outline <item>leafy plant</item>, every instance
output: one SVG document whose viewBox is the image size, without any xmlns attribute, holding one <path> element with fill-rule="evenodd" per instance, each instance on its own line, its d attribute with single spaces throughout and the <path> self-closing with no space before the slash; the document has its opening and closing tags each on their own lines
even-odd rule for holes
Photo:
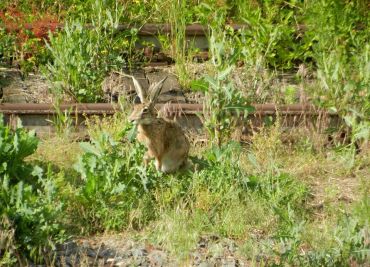
<svg viewBox="0 0 370 267">
<path fill-rule="evenodd" d="M 5 29 L 1 28 L 0 29 L 0 61 L 1 63 L 10 64 L 10 63 L 15 57 L 15 36 L 10 34 L 6 33 Z"/>
<path fill-rule="evenodd" d="M 50 168 L 46 174 L 39 166 L 32 166 L 23 160 L 36 150 L 38 141 L 32 132 L 27 133 L 23 128 L 19 127 L 13 133 L 8 127 L 4 126 L 1 117 L 0 122 L 0 161 L 1 165 L 0 170 L 0 226 L 5 233 L 9 233 L 6 237 L 5 247 L 1 244 L 0 249 L 8 258 L 7 263 L 11 263 L 13 258 L 17 257 L 18 262 L 30 258 L 36 262 L 42 262 L 50 249 L 54 246 L 54 242 L 63 238 L 63 231 L 57 221 L 62 205 L 56 201 L 57 192 L 56 187 L 52 179 L 52 173 Z"/>
<path fill-rule="evenodd" d="M 205 100 L 203 105 L 204 115 L 204 125 L 208 131 L 213 142 L 220 147 L 229 137 L 237 121 L 233 115 L 239 115 L 242 111 L 245 118 L 250 110 L 252 110 L 247 101 L 243 98 L 242 93 L 238 89 L 234 87 L 231 77 L 231 73 L 240 55 L 240 50 L 233 45 L 237 37 L 233 29 L 227 28 L 223 32 L 224 13 L 215 11 L 214 17 L 217 18 L 210 28 L 209 49 L 211 56 L 212 71 L 204 76 L 202 81 L 193 83 L 193 87 L 204 92 L 205 96 Z"/>
<path fill-rule="evenodd" d="M 102 132 L 98 138 L 93 140 L 91 144 L 87 143 L 81 143 L 81 148 L 85 151 L 75 166 L 76 171 L 81 175 L 82 182 L 77 197 L 78 201 L 83 205 L 78 208 L 83 221 L 87 222 L 92 228 L 86 230 L 91 231 L 98 231 L 108 229 L 119 229 L 128 225 L 130 212 L 138 205 L 139 201 L 143 196 L 154 184 L 157 176 L 153 168 L 146 169 L 142 164 L 141 159 L 144 153 L 143 148 L 138 144 L 125 144 L 126 148 L 106 133 Z"/>
<path fill-rule="evenodd" d="M 28 177 L 32 170 L 32 166 L 24 161 L 26 157 L 34 153 L 36 149 L 38 144 L 38 140 L 35 136 L 35 132 L 26 132 L 23 128 L 22 129 L 20 123 L 14 132 L 8 127 L 3 124 L 3 118 L 4 117 L 0 116 L 0 176 L 9 175 L 11 178 L 11 182 L 16 183 L 21 181 L 25 179 L 30 179 Z M 29 181 L 31 184 L 32 180 Z"/>
<path fill-rule="evenodd" d="M 202 182 L 212 192 L 223 192 L 229 190 L 230 186 L 241 187 L 247 187 L 248 180 L 245 173 L 237 162 L 239 162 L 242 149 L 238 143 L 234 142 L 229 142 L 220 147 L 215 146 L 204 152 L 204 158 L 206 165 L 198 173 L 194 173 L 194 179 Z"/>
<path fill-rule="evenodd" d="M 60 107 L 59 99 L 58 98 L 56 102 L 54 105 L 55 115 L 54 115 L 52 120 L 46 120 L 49 122 L 54 126 L 56 133 L 59 137 L 66 136 L 64 137 L 69 137 L 70 134 L 73 126 L 72 116 L 71 115 L 72 109 L 62 111 Z M 77 125 L 77 122 L 78 118 L 77 117 L 75 122 Z"/>
</svg>

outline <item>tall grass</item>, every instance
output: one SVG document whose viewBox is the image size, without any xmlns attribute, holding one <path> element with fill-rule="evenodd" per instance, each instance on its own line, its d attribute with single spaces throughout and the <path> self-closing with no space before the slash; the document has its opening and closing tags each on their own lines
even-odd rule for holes
<svg viewBox="0 0 370 267">
<path fill-rule="evenodd" d="M 186 27 L 190 22 L 189 17 L 192 15 L 189 11 L 191 4 L 184 0 L 179 0 L 177 1 L 170 1 L 168 10 L 167 8 L 168 16 L 167 14 L 171 27 L 170 44 L 172 57 L 174 58 L 176 65 L 176 73 L 178 77 L 180 83 L 184 88 L 188 87 L 191 81 L 191 78 L 188 70 L 189 66 L 188 65 L 191 61 L 191 45 L 186 35 Z"/>
<path fill-rule="evenodd" d="M 370 136 L 368 115 L 370 114 L 369 88 L 370 84 L 369 72 L 370 68 L 369 61 L 369 47 L 367 41 L 369 34 L 368 29 L 368 12 L 364 6 L 364 1 L 356 1 L 348 3 L 333 1 L 320 1 L 317 3 L 309 2 L 307 6 L 308 14 L 307 18 L 308 24 L 308 31 L 305 38 L 312 38 L 313 46 L 313 57 L 317 65 L 318 90 L 313 90 L 314 101 L 319 105 L 338 112 L 345 120 L 348 126 L 352 128 L 352 143 L 359 141 L 364 142 L 368 142 Z"/>
</svg>

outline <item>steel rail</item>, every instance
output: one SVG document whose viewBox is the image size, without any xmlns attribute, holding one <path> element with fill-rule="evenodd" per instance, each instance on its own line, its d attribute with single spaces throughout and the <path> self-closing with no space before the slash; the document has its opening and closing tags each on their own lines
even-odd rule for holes
<svg viewBox="0 0 370 267">
<path fill-rule="evenodd" d="M 86 128 L 86 120 L 93 116 L 103 117 L 106 116 L 112 116 L 117 112 L 122 112 L 121 107 L 117 104 L 110 104 L 106 103 L 92 104 L 81 103 L 77 104 L 63 104 L 57 107 L 52 104 L 8 103 L 2 103 L 0 106 L 0 114 L 2 114 L 3 122 L 8 125 L 13 129 L 17 128 L 20 122 L 26 129 L 33 130 L 40 136 L 51 136 L 56 133 L 57 117 L 59 113 L 69 117 L 70 128 L 71 132 L 76 140 L 85 140 L 88 136 Z M 299 104 L 291 105 L 259 104 L 254 104 L 254 111 L 248 113 L 248 119 L 244 118 L 243 114 L 238 114 L 234 113 L 235 119 L 238 115 L 240 116 L 237 121 L 238 127 L 242 127 L 242 135 L 246 137 L 256 129 L 262 127 L 267 121 L 271 122 L 281 117 L 280 121 L 282 129 L 304 128 L 311 129 L 320 133 L 324 133 L 326 128 L 338 128 L 342 123 L 341 119 L 335 114 L 331 114 L 322 109 L 309 105 L 303 105 Z M 163 111 L 162 115 L 170 119 L 175 119 L 185 131 L 198 135 L 204 134 L 203 123 L 200 115 L 204 114 L 202 104 L 173 104 L 158 104 L 156 108 Z"/>
<path fill-rule="evenodd" d="M 139 29 L 138 34 L 143 36 L 147 35 L 166 34 L 171 34 L 172 32 L 172 28 L 170 24 L 155 24 L 149 23 L 142 26 L 136 27 Z M 188 36 L 205 36 L 207 35 L 208 27 L 200 24 L 190 24 L 192 25 L 187 25 L 185 28 L 185 35 Z M 131 25 L 125 24 L 117 26 L 117 30 L 120 31 L 127 30 L 134 27 Z M 246 25 L 242 24 L 229 24 L 230 27 L 235 30 L 238 30 L 246 27 Z"/>
<path fill-rule="evenodd" d="M 120 24 L 116 27 L 115 31 L 124 31 L 129 30 L 134 28 L 138 29 L 138 35 L 143 36 L 148 36 L 160 34 L 172 34 L 172 29 L 171 24 L 160 23 L 158 24 L 152 23 L 148 23 L 143 25 L 124 24 Z M 190 24 L 185 27 L 185 36 L 207 36 L 208 27 L 204 25 L 198 24 Z M 62 29 L 65 25 L 61 23 L 45 23 L 42 27 L 46 29 L 54 28 L 57 29 Z M 229 24 L 227 25 L 235 30 L 236 30 L 248 27 L 244 24 Z M 32 30 L 36 27 L 31 23 L 24 24 L 24 28 L 28 30 Z M 12 28 L 5 25 L 5 29 L 8 31 L 12 31 L 17 30 Z M 87 23 L 86 27 L 90 28 L 94 26 Z"/>
<path fill-rule="evenodd" d="M 38 114 L 53 115 L 60 111 L 64 112 L 68 111 L 79 114 L 95 115 L 104 114 L 113 114 L 120 110 L 120 106 L 117 104 L 101 103 L 87 103 L 67 104 L 63 104 L 58 107 L 52 104 L 11 103 L 0 103 L 0 112 L 7 115 L 14 114 L 12 115 L 23 114 Z M 286 115 L 299 115 L 303 114 L 310 115 L 319 115 L 326 111 L 309 104 L 278 105 L 274 104 L 252 104 L 255 110 L 249 113 L 252 115 L 271 115 L 275 114 Z M 181 104 L 173 103 L 171 104 L 166 104 L 168 112 L 175 112 L 180 111 L 185 115 L 197 114 L 203 112 L 203 106 L 200 104 Z M 164 104 L 158 104 L 156 109 L 161 109 Z M 335 112 L 328 114 L 336 116 Z"/>
</svg>

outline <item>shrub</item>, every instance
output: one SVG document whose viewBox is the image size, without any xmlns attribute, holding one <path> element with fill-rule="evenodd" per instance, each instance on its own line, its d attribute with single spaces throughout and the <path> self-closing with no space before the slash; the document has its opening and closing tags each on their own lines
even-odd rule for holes
<svg viewBox="0 0 370 267">
<path fill-rule="evenodd" d="M 307 6 L 307 13 L 306 22 L 308 27 L 305 35 L 305 39 L 311 42 L 313 47 L 312 56 L 317 66 L 317 73 L 318 83 L 317 90 L 312 90 L 313 99 L 316 104 L 336 112 L 345 119 L 348 126 L 352 128 L 352 139 L 353 143 L 359 140 L 369 141 L 370 129 L 368 117 L 370 113 L 369 89 L 370 85 L 370 71 L 369 59 L 370 47 L 366 40 L 368 39 L 368 17 L 366 5 L 363 1 L 344 2 L 331 0 L 327 1 L 310 2 Z"/>
<path fill-rule="evenodd" d="M 302 5 L 296 1 L 267 1 L 257 4 L 252 1 L 237 1 L 241 3 L 235 4 L 238 9 L 242 21 L 248 26 L 241 32 L 243 61 L 246 63 L 247 67 L 255 67 L 259 69 L 268 67 L 276 69 L 292 69 L 306 59 L 306 55 L 311 49 L 310 43 L 304 43 L 301 37 L 302 32 L 297 25 L 301 19 Z"/>
<path fill-rule="evenodd" d="M 370 113 L 370 97 L 368 88 L 370 87 L 370 66 L 369 61 L 370 49 L 370 45 L 367 44 L 362 47 L 357 48 L 357 54 L 346 53 L 346 48 L 338 46 L 329 52 L 325 51 L 317 55 L 317 62 L 318 64 L 317 75 L 319 79 L 319 90 L 313 91 L 314 101 L 320 106 L 336 112 L 343 118 L 347 126 L 351 128 L 351 140 L 353 145 L 357 142 L 368 142 L 370 138 L 370 123 L 368 118 Z"/>
<path fill-rule="evenodd" d="M 66 24 L 62 32 L 55 36 L 50 36 L 50 45 L 47 45 L 52 55 L 53 61 L 47 65 L 47 76 L 53 83 L 52 89 L 55 94 L 59 95 L 63 92 L 71 96 L 76 100 L 80 102 L 95 102 L 102 99 L 101 83 L 108 71 L 110 65 L 109 58 L 110 51 L 107 47 L 108 43 L 106 39 L 100 39 L 94 30 L 85 28 L 82 22 L 75 21 Z"/>
</svg>

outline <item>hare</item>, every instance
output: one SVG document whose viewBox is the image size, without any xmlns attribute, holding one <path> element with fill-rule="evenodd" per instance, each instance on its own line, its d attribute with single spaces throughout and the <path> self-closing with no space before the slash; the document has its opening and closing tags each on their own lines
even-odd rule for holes
<svg viewBox="0 0 370 267">
<path fill-rule="evenodd" d="M 123 74 L 128 77 L 131 77 L 141 103 L 135 105 L 133 110 L 129 118 L 130 121 L 137 124 L 138 130 L 137 137 L 138 141 L 144 144 L 148 149 L 144 156 L 144 164 L 147 165 L 154 157 L 155 161 L 155 166 L 158 171 L 166 173 L 174 172 L 180 168 L 186 166 L 188 163 L 188 156 L 190 144 L 180 126 L 176 123 L 165 119 L 158 116 L 158 112 L 155 108 L 155 104 L 161 90 L 166 77 L 157 83 L 151 84 L 148 90 L 148 96 L 142 88 L 136 78 L 130 75 Z"/>
</svg>

